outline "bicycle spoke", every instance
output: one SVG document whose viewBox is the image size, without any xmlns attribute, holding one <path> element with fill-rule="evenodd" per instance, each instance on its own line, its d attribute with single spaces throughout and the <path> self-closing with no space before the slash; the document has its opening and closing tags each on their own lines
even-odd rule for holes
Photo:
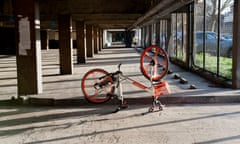
<svg viewBox="0 0 240 144">
<path fill-rule="evenodd" d="M 95 73 L 93 73 L 93 79 L 95 82 L 96 83 L 98 81 Z"/>
<path fill-rule="evenodd" d="M 162 67 L 166 65 L 166 62 L 158 62 L 157 65 Z"/>
<path fill-rule="evenodd" d="M 157 64 L 156 66 L 155 64 L 154 69 L 154 76 L 157 76 L 158 74 Z"/>
<path fill-rule="evenodd" d="M 146 69 L 146 72 L 150 72 L 151 70 L 151 66 L 149 65 L 147 65 L 145 69 Z"/>
<path fill-rule="evenodd" d="M 90 88 L 94 87 L 94 85 L 85 85 L 85 88 Z"/>
<path fill-rule="evenodd" d="M 94 94 L 90 96 L 90 97 L 95 99 L 98 95 L 99 94 L 98 91 L 99 90 L 95 90 Z"/>
<path fill-rule="evenodd" d="M 152 57 L 147 54 L 144 56 L 144 57 L 151 61 L 152 59 Z"/>
<path fill-rule="evenodd" d="M 158 57 L 158 50 L 156 50 L 156 52 L 154 54 L 154 59 L 156 60 Z"/>
</svg>

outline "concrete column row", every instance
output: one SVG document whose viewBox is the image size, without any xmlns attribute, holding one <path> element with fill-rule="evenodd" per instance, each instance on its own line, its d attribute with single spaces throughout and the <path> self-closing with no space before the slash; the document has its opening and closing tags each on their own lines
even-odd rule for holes
<svg viewBox="0 0 240 144">
<path fill-rule="evenodd" d="M 85 25 L 86 29 L 86 56 L 88 57 L 92 57 L 95 55 L 93 54 L 98 54 L 98 52 L 102 50 L 103 46 L 103 30 L 98 27 L 95 26 L 90 24 L 87 24 Z M 77 36 L 77 40 L 78 42 L 78 38 Z"/>
<path fill-rule="evenodd" d="M 17 52 L 16 56 L 17 62 L 18 96 L 33 94 L 37 94 L 42 93 L 42 80 L 41 49 L 48 49 L 48 31 L 40 31 L 40 21 L 39 6 L 36 0 L 22 0 L 20 1 L 14 1 L 14 13 L 16 29 L 16 38 L 17 42 L 16 46 Z M 77 63 L 86 63 L 86 57 L 92 57 L 96 54 L 102 49 L 103 39 L 103 30 L 94 25 L 86 24 L 82 21 L 76 21 L 77 47 Z M 60 70 L 60 74 L 73 74 L 73 61 L 72 40 L 71 36 L 72 28 L 72 21 L 70 15 L 61 15 L 58 17 L 59 39 L 59 54 Z M 27 3 L 28 10 L 25 8 Z"/>
</svg>

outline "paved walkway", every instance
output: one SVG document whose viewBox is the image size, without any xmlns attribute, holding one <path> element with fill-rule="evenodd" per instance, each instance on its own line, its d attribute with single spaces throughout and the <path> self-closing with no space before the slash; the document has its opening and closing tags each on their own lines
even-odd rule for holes
<svg viewBox="0 0 240 144">
<path fill-rule="evenodd" d="M 57 105 L 63 104 L 61 105 L 87 104 L 83 96 L 81 89 L 81 80 L 84 74 L 89 70 L 93 68 L 102 68 L 110 72 L 117 70 L 117 66 L 121 61 L 122 65 L 122 71 L 131 78 L 144 84 L 150 86 L 150 82 L 144 77 L 140 71 L 140 66 L 139 62 L 141 54 L 133 48 L 113 48 L 111 49 L 105 49 L 97 54 L 92 58 L 87 59 L 87 64 L 76 64 L 76 56 L 74 53 L 74 74 L 70 75 L 59 75 L 59 54 L 58 50 L 47 50 L 42 51 L 43 86 L 43 93 L 38 95 L 32 95 L 26 96 L 32 99 L 28 102 L 35 104 Z M 161 101 L 166 104 L 177 103 L 205 103 L 240 102 L 240 90 L 234 90 L 226 88 L 216 87 L 211 83 L 204 79 L 192 73 L 186 71 L 174 65 L 170 64 L 170 69 L 175 73 L 164 76 L 168 82 L 171 90 L 171 94 L 161 97 Z M 6 56 L 0 55 L 0 100 L 8 100 L 17 96 L 16 61 L 14 56 Z M 124 83 L 123 87 L 125 98 L 127 98 L 130 103 L 140 103 L 148 101 L 151 97 L 151 94 L 142 91 L 128 83 Z M 188 80 L 188 84 L 180 84 L 178 79 L 174 79 L 174 74 L 177 73 Z M 190 85 L 195 85 L 197 89 L 189 89 Z"/>
<path fill-rule="evenodd" d="M 111 113 L 116 109 L 117 105 L 89 105 L 84 99 L 81 89 L 81 78 L 87 71 L 93 68 L 103 68 L 111 72 L 115 71 L 119 61 L 123 64 L 122 69 L 125 74 L 136 80 L 148 85 L 149 83 L 142 75 L 139 68 L 139 60 L 140 54 L 133 49 L 106 49 L 93 57 L 87 60 L 87 64 L 74 65 L 74 75 L 59 75 L 58 54 L 58 50 L 43 51 L 43 83 L 44 93 L 37 95 L 32 95 L 23 103 L 34 104 L 34 106 L 24 105 L 4 105 L 5 101 L 16 95 L 17 91 L 16 70 L 16 64 L 15 57 L 4 56 L 0 56 L 0 135 L 1 143 L 8 144 L 41 144 L 45 143 L 50 144 L 86 144 L 90 143 L 95 144 L 127 144 L 131 143 L 144 144 L 206 144 L 210 143 L 227 144 L 236 144 L 240 143 L 240 107 L 238 103 L 221 104 L 228 102 L 239 102 L 239 90 L 234 90 L 223 88 L 212 87 L 212 83 L 193 74 L 185 71 L 173 65 L 170 66 L 174 73 L 178 73 L 190 82 L 187 84 L 180 84 L 178 79 L 174 79 L 174 74 L 167 75 L 165 78 L 169 83 L 172 94 L 161 97 L 166 105 L 163 111 L 151 113 L 143 115 L 148 109 L 150 105 L 150 95 L 134 87 L 127 83 L 124 84 L 124 92 L 130 107 L 117 113 Z M 216 103 L 214 104 L 205 104 L 183 105 L 183 103 Z M 191 84 L 196 85 L 197 89 L 188 89 Z M 171 105 L 171 103 L 177 104 L 181 102 L 181 105 Z M 42 107 L 37 105 L 50 105 Z"/>
<path fill-rule="evenodd" d="M 168 106 L 161 112 L 157 112 L 144 115 L 140 114 L 147 110 L 147 105 L 131 105 L 128 109 L 115 113 L 111 113 L 115 106 L 107 106 L 67 107 L 14 107 L 6 107 L 0 106 L 0 139 L 2 144 L 90 144 L 88 143 L 95 144 L 239 144 L 240 142 L 240 106 L 232 104 L 230 105 L 196 105 Z"/>
</svg>

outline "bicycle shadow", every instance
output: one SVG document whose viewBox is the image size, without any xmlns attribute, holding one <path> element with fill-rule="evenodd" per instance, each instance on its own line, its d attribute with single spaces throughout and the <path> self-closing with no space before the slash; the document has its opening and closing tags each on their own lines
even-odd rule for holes
<svg viewBox="0 0 240 144">
<path fill-rule="evenodd" d="M 127 127 L 113 129 L 107 130 L 97 131 L 84 134 L 82 134 L 57 138 L 42 140 L 33 142 L 25 143 L 26 144 L 37 144 L 42 143 L 55 142 L 63 140 L 72 139 L 76 138 L 92 136 L 97 135 L 110 133 L 109 134 L 116 132 L 129 130 L 136 129 L 140 129 L 145 128 L 158 126 L 165 125 L 171 125 L 177 123 L 181 123 L 190 121 L 194 121 L 204 119 L 214 118 L 219 117 L 227 116 L 236 115 L 240 114 L 239 110 L 234 112 L 225 113 L 208 115 L 205 116 L 195 117 L 176 120 L 162 122 L 146 124 L 144 125 L 131 126 Z M 236 136 L 223 138 L 209 141 L 208 142 L 221 142 L 230 140 L 234 139 L 238 139 L 240 136 L 240 135 L 238 135 Z M 132 115 L 133 116 L 129 116 L 126 118 L 130 118 L 135 115 Z M 201 142 L 198 144 L 203 143 L 208 143 L 206 142 Z M 140 116 L 138 115 L 136 115 L 136 116 Z M 114 119 L 115 118 L 111 119 L 114 120 Z"/>
<path fill-rule="evenodd" d="M 70 107 L 69 106 L 65 107 L 50 107 L 44 106 L 40 107 L 22 106 L 0 106 L 0 136 L 10 136 L 20 134 L 26 131 L 37 129 L 48 128 L 52 130 L 62 129 L 66 129 L 78 125 L 82 125 L 89 122 L 94 122 L 107 121 L 112 119 L 103 116 L 110 115 L 115 113 L 112 113 L 116 106 L 104 105 L 100 106 L 91 106 L 81 106 L 81 108 L 76 106 Z M 47 122 L 53 121 L 57 121 L 61 120 L 66 121 L 69 119 L 80 119 L 76 122 L 66 122 L 59 124 L 53 124 Z M 86 120 L 87 118 L 92 116 L 102 116 L 103 118 L 92 120 Z M 125 118 L 128 118 L 141 115 L 134 115 Z M 131 110 L 135 108 L 130 108 L 125 110 Z"/>
</svg>

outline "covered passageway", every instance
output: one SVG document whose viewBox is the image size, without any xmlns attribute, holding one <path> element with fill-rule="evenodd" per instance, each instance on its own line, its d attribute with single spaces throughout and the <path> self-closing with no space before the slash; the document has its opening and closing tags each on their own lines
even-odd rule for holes
<svg viewBox="0 0 240 144">
<path fill-rule="evenodd" d="M 236 89 L 240 88 L 240 26 L 240 2 L 237 0 L 181 0 L 177 1 L 173 0 L 123 0 L 119 1 L 97 0 L 2 0 L 0 3 L 0 51 L 1 59 L 9 55 L 16 55 L 17 85 L 17 96 L 40 94 L 44 92 L 43 87 L 42 52 L 49 52 L 53 49 L 58 52 L 59 56 L 57 69 L 59 75 L 72 75 L 74 72 L 74 64 L 84 65 L 83 69 L 89 64 L 87 60 L 92 59 L 100 52 L 104 49 L 108 49 L 113 47 L 121 49 L 124 47 L 142 48 L 143 49 L 151 45 L 156 45 L 162 48 L 168 53 L 170 61 L 174 64 L 179 66 L 187 71 L 195 73 L 221 86 Z M 76 56 L 76 61 L 72 58 Z"/>
</svg>

